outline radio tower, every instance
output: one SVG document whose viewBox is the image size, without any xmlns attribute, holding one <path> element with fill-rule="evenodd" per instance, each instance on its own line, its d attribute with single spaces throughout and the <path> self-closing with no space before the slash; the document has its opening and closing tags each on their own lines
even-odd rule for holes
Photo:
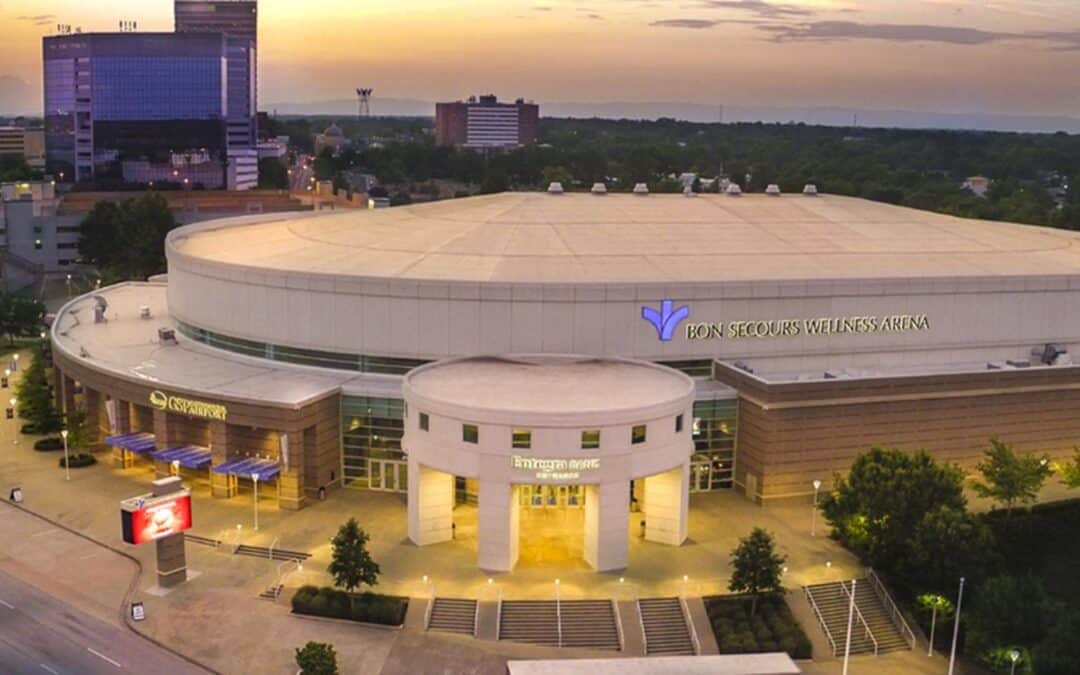
<svg viewBox="0 0 1080 675">
<path fill-rule="evenodd" d="M 359 100 L 359 117 L 370 117 L 370 100 L 374 90 L 370 88 L 357 88 L 356 90 Z"/>
</svg>

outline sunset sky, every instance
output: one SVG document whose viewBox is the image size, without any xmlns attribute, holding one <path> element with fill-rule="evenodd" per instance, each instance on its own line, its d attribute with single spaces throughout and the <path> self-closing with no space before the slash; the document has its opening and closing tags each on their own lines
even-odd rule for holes
<svg viewBox="0 0 1080 675">
<path fill-rule="evenodd" d="M 545 102 L 670 101 L 729 105 L 840 106 L 955 112 L 1080 115 L 1080 92 L 1074 77 L 1080 66 L 1080 1 L 1072 0 L 715 0 L 263 0 L 260 4 L 260 100 L 265 104 L 351 98 L 354 86 L 372 86 L 380 97 L 437 100 L 490 91 L 505 97 L 523 96 Z M 84 31 L 114 29 L 120 19 L 137 19 L 140 30 L 172 30 L 172 0 L 0 0 L 0 110 L 40 111 L 40 38 L 61 22 L 81 26 Z"/>
</svg>

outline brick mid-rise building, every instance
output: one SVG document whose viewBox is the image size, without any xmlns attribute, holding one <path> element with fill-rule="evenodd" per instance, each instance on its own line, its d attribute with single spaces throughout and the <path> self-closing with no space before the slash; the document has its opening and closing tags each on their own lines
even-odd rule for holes
<svg viewBox="0 0 1080 675">
<path fill-rule="evenodd" d="M 436 109 L 436 131 L 438 144 L 478 148 L 496 148 L 515 147 L 534 143 L 537 136 L 539 117 L 539 105 L 519 99 L 513 103 L 500 103 L 494 95 L 471 97 L 466 101 L 438 103 Z"/>
</svg>

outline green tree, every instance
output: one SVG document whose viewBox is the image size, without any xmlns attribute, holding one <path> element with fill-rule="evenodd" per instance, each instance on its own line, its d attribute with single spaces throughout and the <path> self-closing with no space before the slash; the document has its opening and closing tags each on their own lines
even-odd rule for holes
<svg viewBox="0 0 1080 675">
<path fill-rule="evenodd" d="M 945 507 L 960 511 L 965 510 L 966 504 L 962 489 L 963 472 L 954 465 L 939 465 L 924 451 L 908 452 L 875 448 L 858 456 L 847 476 L 834 475 L 834 490 L 823 498 L 820 508 L 841 541 L 867 563 L 888 572 L 896 572 L 909 550 L 909 539 L 926 515 Z"/>
<path fill-rule="evenodd" d="M 0 331 L 7 336 L 9 345 L 13 346 L 16 337 L 36 336 L 43 326 L 42 321 L 45 315 L 45 307 L 35 299 L 0 292 Z"/>
<path fill-rule="evenodd" d="M 343 588 L 350 593 L 362 584 L 372 586 L 377 585 L 377 578 L 380 573 L 379 565 L 375 563 L 366 547 L 369 537 L 359 526 L 355 518 L 350 518 L 339 530 L 332 541 L 332 561 L 328 569 L 336 585 Z"/>
<path fill-rule="evenodd" d="M 1004 505 L 1008 518 L 1017 504 L 1027 504 L 1035 501 L 1043 485 L 1052 472 L 1048 458 L 1017 454 L 1012 447 L 996 438 L 990 440 L 991 446 L 984 454 L 985 459 L 976 466 L 978 472 L 982 475 L 983 481 L 973 483 L 973 488 L 980 497 L 989 498 Z"/>
<path fill-rule="evenodd" d="M 164 242 L 167 234 L 178 225 L 165 198 L 159 193 L 151 192 L 139 197 L 119 203 L 98 202 L 80 225 L 79 251 L 84 260 L 98 267 L 105 277 L 112 279 L 142 279 L 165 271 L 166 265 Z"/>
<path fill-rule="evenodd" d="M 280 160 L 270 157 L 259 160 L 258 165 L 258 187 L 262 189 L 288 189 L 289 185 L 289 179 L 287 170 Z"/>
<path fill-rule="evenodd" d="M 68 432 L 67 444 L 70 452 L 75 454 L 88 448 L 92 444 L 91 430 L 87 420 L 87 416 L 86 412 L 80 409 L 74 409 L 66 415 L 65 427 Z"/>
<path fill-rule="evenodd" d="M 776 553 L 772 534 L 761 528 L 754 528 L 749 536 L 739 539 L 739 544 L 731 551 L 732 574 L 728 587 L 732 592 L 744 592 L 752 595 L 751 616 L 755 615 L 758 597 L 762 594 L 783 592 L 782 579 L 783 567 L 786 557 Z"/>
<path fill-rule="evenodd" d="M 1062 481 L 1068 488 L 1073 489 L 1080 487 L 1080 445 L 1074 448 L 1074 455 L 1071 461 L 1060 462 L 1053 465 L 1055 470 L 1060 476 Z"/>
<path fill-rule="evenodd" d="M 988 578 L 977 590 L 967 617 L 968 626 L 967 653 L 985 662 L 991 658 L 993 652 L 1003 646 L 1016 644 L 1030 649 L 1042 641 L 1050 626 L 1054 625 L 1060 612 L 1060 607 L 1047 593 L 1040 578 L 1030 575 L 1019 576 L 1002 575 Z"/>
<path fill-rule="evenodd" d="M 559 182 L 568 190 L 572 187 L 573 176 L 569 170 L 563 166 L 546 166 L 542 171 L 541 188 L 548 186 L 553 182 Z"/>
<path fill-rule="evenodd" d="M 80 224 L 80 235 L 78 243 L 79 254 L 83 261 L 102 269 L 114 263 L 117 255 L 116 247 L 119 237 L 123 217 L 121 207 L 117 202 L 106 200 L 97 201 Z"/>
<path fill-rule="evenodd" d="M 54 406 L 52 394 L 47 377 L 42 349 L 38 347 L 31 352 L 31 357 L 15 391 L 19 416 L 27 421 L 35 433 L 45 434 L 57 431 L 60 426 L 60 417 Z"/>
<path fill-rule="evenodd" d="M 302 649 L 297 647 L 295 658 L 297 664 L 300 668 L 303 675 L 338 675 L 336 653 L 332 644 L 310 641 Z"/>
<path fill-rule="evenodd" d="M 924 515 L 911 536 L 909 549 L 897 566 L 902 572 L 901 579 L 909 581 L 914 588 L 941 593 L 951 590 L 961 576 L 976 584 L 998 569 L 1001 563 L 993 533 L 983 521 L 964 510 L 943 506 Z"/>
<path fill-rule="evenodd" d="M 1075 675 L 1080 659 L 1080 642 L 1077 638 L 1080 634 L 1080 610 L 1074 609 L 1060 620 L 1054 623 L 1034 652 L 1034 671 L 1040 675 Z"/>
<path fill-rule="evenodd" d="M 951 618 L 955 610 L 953 603 L 946 597 L 935 594 L 924 594 L 916 597 L 916 607 L 929 619 L 930 625 L 929 640 L 931 644 L 931 650 L 936 640 L 938 622 L 944 622 Z"/>
</svg>

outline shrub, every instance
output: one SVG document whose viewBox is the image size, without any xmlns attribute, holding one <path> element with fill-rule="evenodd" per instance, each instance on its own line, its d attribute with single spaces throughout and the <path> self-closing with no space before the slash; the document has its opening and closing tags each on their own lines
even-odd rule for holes
<svg viewBox="0 0 1080 675">
<path fill-rule="evenodd" d="M 34 450 L 39 451 L 51 451 L 62 450 L 64 447 L 63 439 L 54 437 L 50 437 L 36 441 L 33 446 Z"/>
<path fill-rule="evenodd" d="M 293 611 L 298 614 L 304 614 L 386 625 L 398 626 L 403 624 L 408 602 L 407 598 L 372 593 L 352 594 L 328 587 L 318 588 L 311 586 L 303 586 L 295 593 L 291 601 Z"/>
<path fill-rule="evenodd" d="M 69 464 L 70 468 L 81 468 L 93 465 L 97 462 L 96 457 L 89 453 L 74 453 L 69 455 L 70 462 Z M 65 468 L 65 457 L 60 457 L 58 461 L 60 468 Z"/>
<path fill-rule="evenodd" d="M 811 643 L 792 615 L 783 597 L 778 595 L 764 596 L 758 604 L 756 614 L 751 617 L 752 599 L 745 595 L 735 596 L 714 596 L 703 598 L 720 652 L 726 654 L 784 651 L 794 658 L 807 659 L 811 657 Z"/>
<path fill-rule="evenodd" d="M 327 643 L 318 643 L 310 640 L 302 649 L 296 649 L 295 660 L 304 675 L 338 675 L 339 671 L 337 666 L 336 655 L 333 646 Z"/>
</svg>

